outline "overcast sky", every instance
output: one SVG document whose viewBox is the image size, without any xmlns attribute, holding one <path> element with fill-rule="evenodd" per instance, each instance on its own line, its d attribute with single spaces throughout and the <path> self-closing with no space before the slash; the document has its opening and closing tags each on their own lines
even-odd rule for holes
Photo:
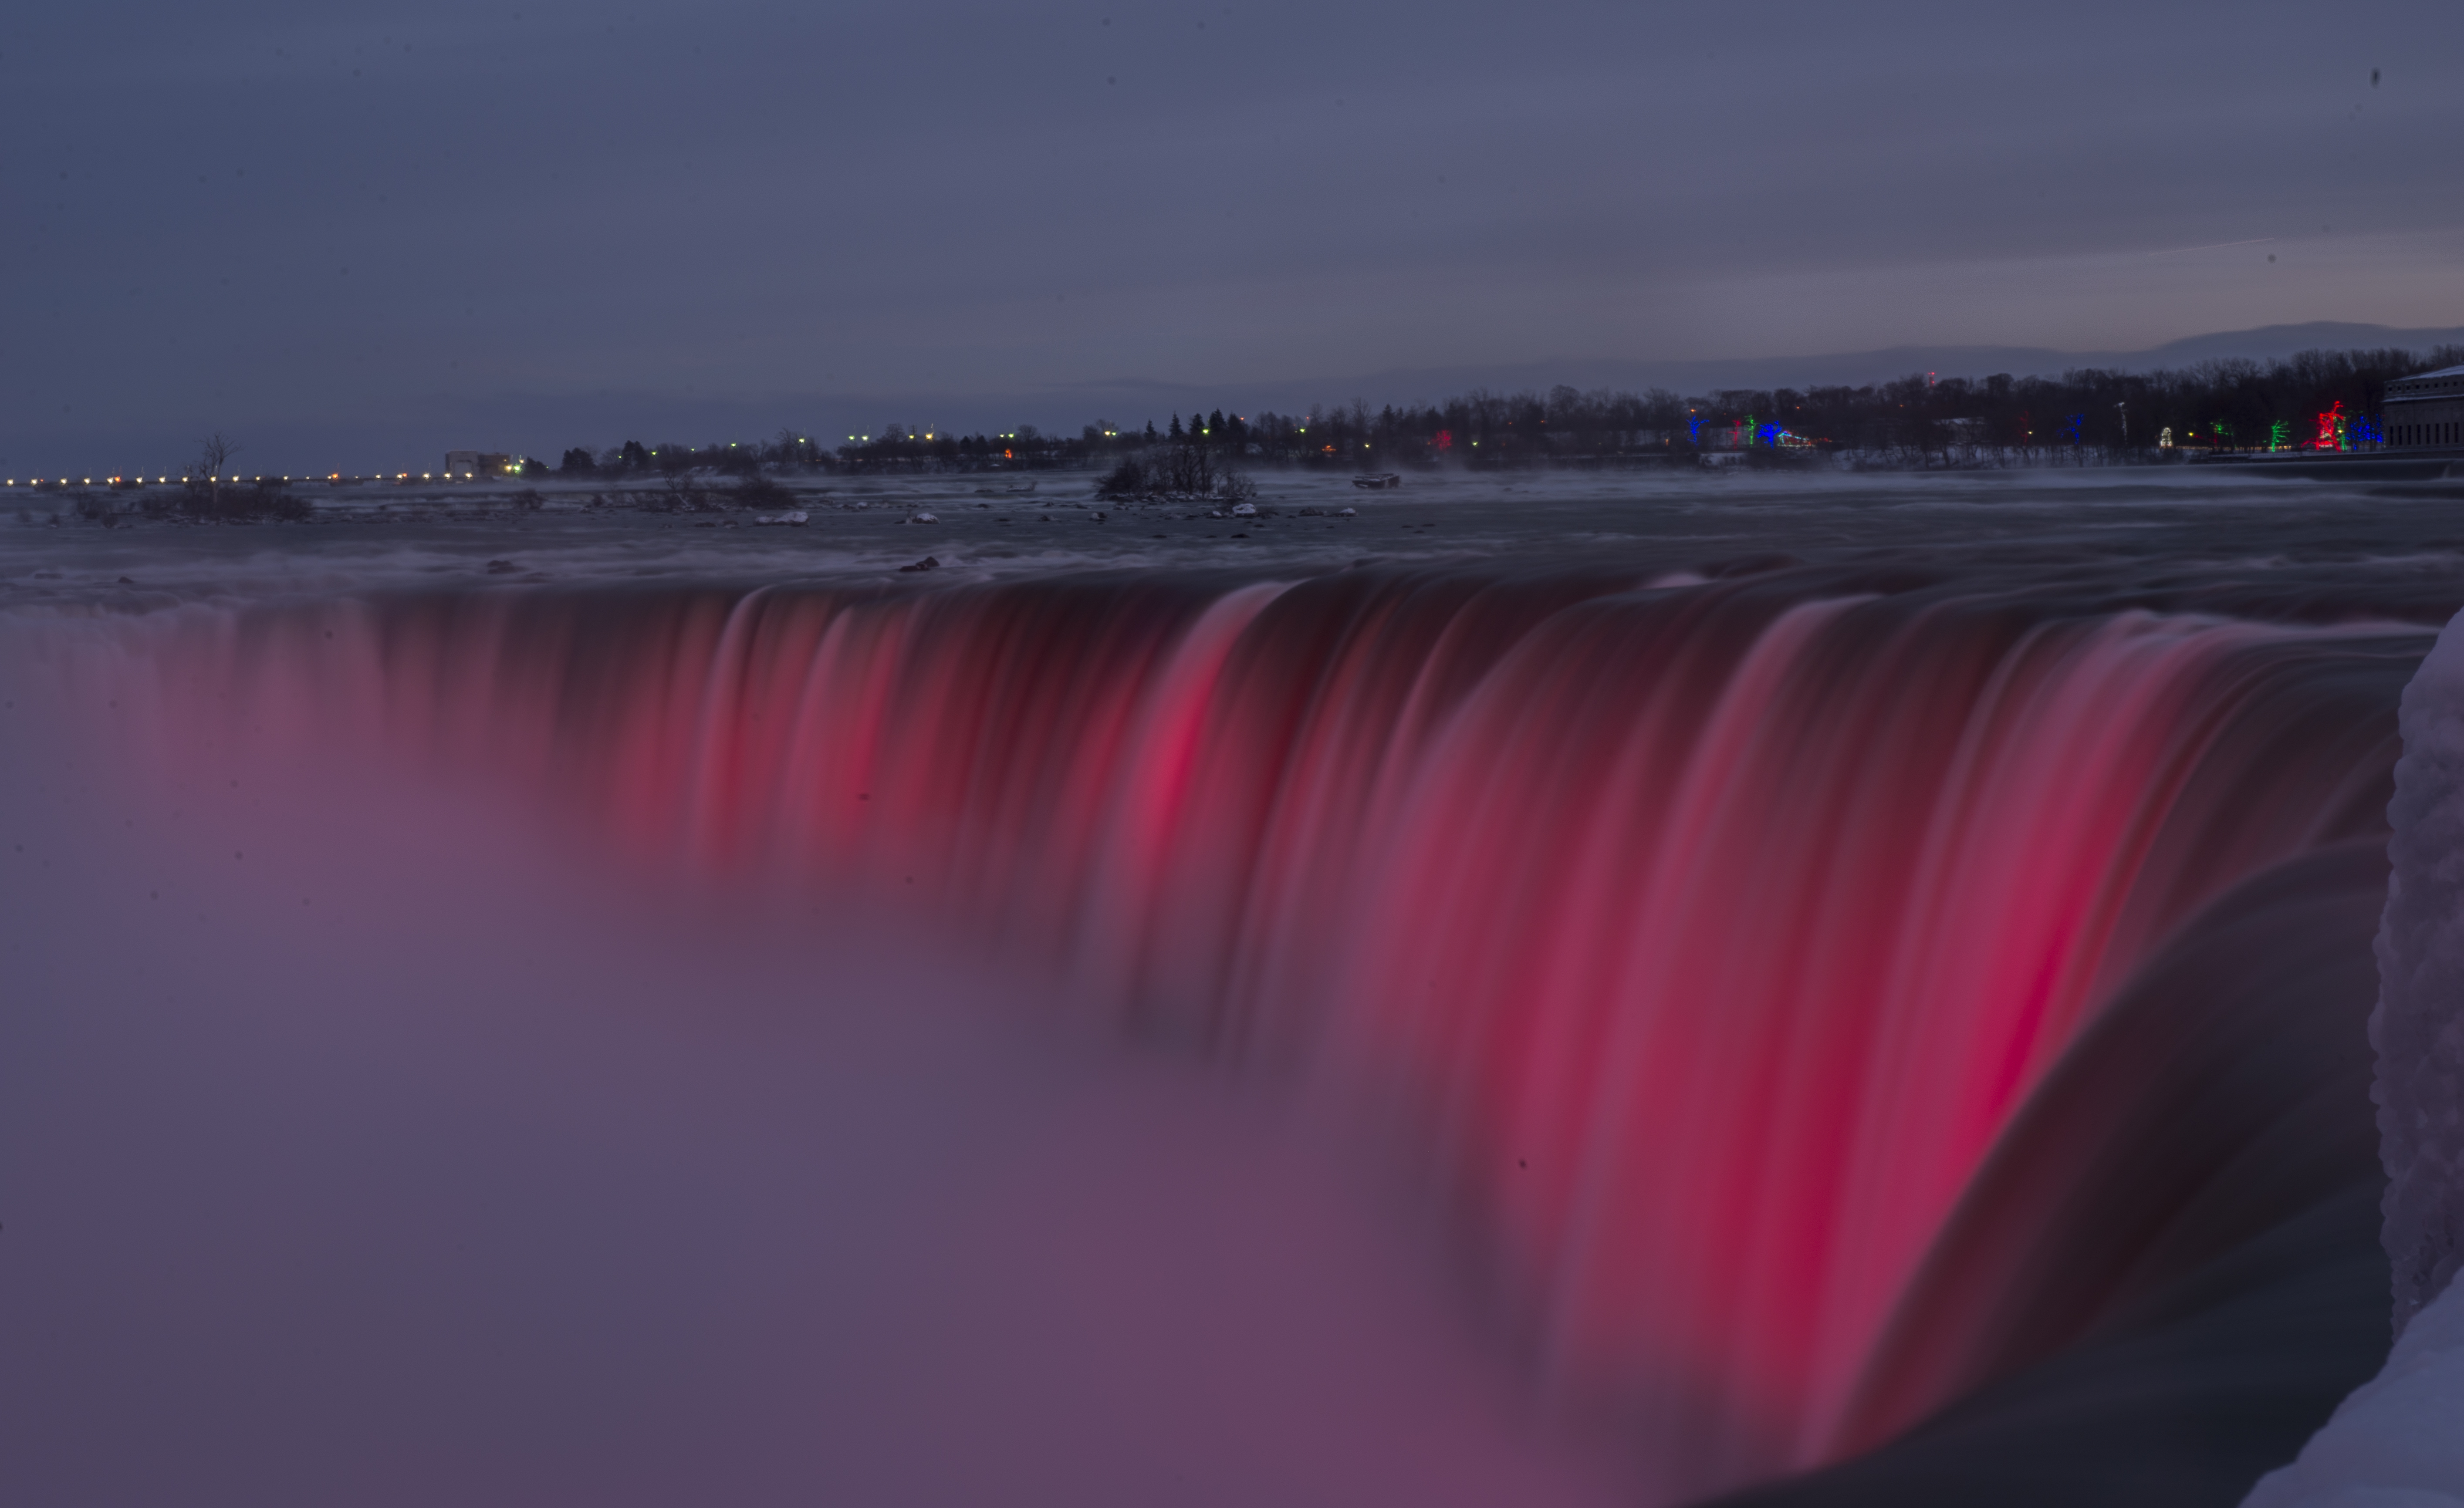
<svg viewBox="0 0 2464 1508">
<path fill-rule="evenodd" d="M 396 465 L 389 450 L 720 437 L 717 425 L 877 427 L 882 421 L 1069 426 L 1187 383 L 1238 406 L 1250 389 L 1420 369 L 1805 355 L 1931 342 L 2133 351 L 2189 335 L 2321 318 L 2410 327 L 2464 325 L 2464 9 L 2448 0 L 2343 4 L 1593 4 L 800 6 L 745 0 L 375 4 L 48 2 L 0 21 L 0 186 L 8 209 L 0 469 L 174 465 L 209 427 L 259 437 L 263 466 Z"/>
</svg>

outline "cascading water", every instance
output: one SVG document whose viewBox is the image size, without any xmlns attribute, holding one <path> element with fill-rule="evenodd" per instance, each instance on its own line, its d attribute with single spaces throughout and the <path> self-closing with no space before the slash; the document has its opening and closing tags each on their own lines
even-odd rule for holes
<svg viewBox="0 0 2464 1508">
<path fill-rule="evenodd" d="M 232 615 L 194 612 L 124 636 L 179 747 L 319 743 L 461 768 L 562 798 L 589 828 L 657 863 L 682 854 L 716 879 L 883 894 L 993 934 L 1138 1033 L 1317 1082 L 1332 1098 L 1388 1105 L 1549 1389 L 1571 1411 L 1612 1419 L 1666 1497 L 1692 1497 L 1848 1458 L 2129 1327 L 2181 1284 L 2341 1205 L 2353 1158 L 2332 1050 L 2248 1087 L 2222 1068 L 2260 1023 L 2341 1019 L 2306 997 L 2264 1005 L 2283 979 L 2336 994 L 2351 896 L 2371 894 L 2399 688 L 2425 645 L 2413 632 L 2271 626 L 1809 570 L 1652 588 L 1621 574 L 1357 571 L 1285 584 L 1099 578 L 913 593 L 597 594 L 427 598 Z M 2233 1496 L 2375 1361 L 2316 1344 L 2259 1388 L 2283 1420 L 2167 1490 Z M 2316 1090 L 2306 1144 L 2269 1144 L 2266 1117 Z"/>
</svg>

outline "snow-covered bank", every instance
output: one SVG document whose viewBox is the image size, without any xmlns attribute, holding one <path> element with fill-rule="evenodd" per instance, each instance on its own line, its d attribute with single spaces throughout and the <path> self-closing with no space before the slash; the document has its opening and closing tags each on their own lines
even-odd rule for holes
<svg viewBox="0 0 2464 1508">
<path fill-rule="evenodd" d="M 2379 1059 L 2375 1096 L 2389 1183 L 2384 1205 L 2386 1244 L 2392 1263 L 2397 1344 L 2384 1371 L 2349 1398 L 2291 1466 L 2269 1475 L 2248 1498 L 2248 1508 L 2440 1508 L 2464 1503 L 2464 1287 L 2453 1282 L 2464 1243 L 2464 616 L 2449 623 L 2403 696 L 2400 720 L 2405 752 L 2395 769 L 2388 897 L 2377 946 L 2382 984 L 2370 1029 Z"/>
<path fill-rule="evenodd" d="M 2379 1118 L 2390 1183 L 2386 1204 L 2387 1242 L 2395 1272 L 2396 1324 L 2401 1328 L 2452 1282 L 2464 1243 L 2464 618 L 2450 623 L 2404 694 L 2400 715 L 2405 753 L 2396 768 L 2389 896 L 2378 945 L 2383 996 L 2372 1020 L 2372 1040 L 2379 1053 Z"/>
<path fill-rule="evenodd" d="M 2262 1479 L 2244 1508 L 2456 1508 L 2464 1503 L 2464 1288 L 2452 1287 L 2411 1318 L 2381 1375 L 2354 1392 L 2293 1464 Z"/>
</svg>

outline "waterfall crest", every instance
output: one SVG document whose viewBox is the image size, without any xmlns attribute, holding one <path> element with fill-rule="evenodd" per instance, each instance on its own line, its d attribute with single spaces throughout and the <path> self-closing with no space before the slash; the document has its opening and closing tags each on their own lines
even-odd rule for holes
<svg viewBox="0 0 2464 1508">
<path fill-rule="evenodd" d="M 1398 1108 L 1411 1147 L 1553 1390 L 1613 1414 L 1683 1494 L 1708 1493 L 1853 1455 L 2073 1344 L 2198 1265 L 2144 1221 L 2048 1306 L 2027 1223 L 2110 1194 L 2113 1151 L 2042 1131 L 2084 1117 L 2168 1135 L 2164 1034 L 2132 1036 L 2169 946 L 2239 888 L 2374 839 L 2395 748 L 2387 707 L 2422 645 L 2416 634 L 2267 626 L 1796 570 L 1659 590 L 1616 574 L 1356 571 L 1292 583 L 1089 579 L 907 593 L 587 594 L 410 599 L 244 615 L 150 656 L 187 737 L 356 737 L 392 756 L 453 760 L 554 796 L 630 852 L 737 878 L 852 887 L 965 917 L 1140 1034 L 1309 1077 Z"/>
</svg>

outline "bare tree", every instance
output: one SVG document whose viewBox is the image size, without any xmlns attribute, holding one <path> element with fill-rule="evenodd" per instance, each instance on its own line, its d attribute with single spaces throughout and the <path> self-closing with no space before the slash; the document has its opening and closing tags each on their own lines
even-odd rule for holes
<svg viewBox="0 0 2464 1508">
<path fill-rule="evenodd" d="M 238 451 L 239 448 L 235 442 L 218 431 L 199 443 L 198 460 L 191 467 L 191 477 L 205 482 L 208 487 L 213 512 L 220 515 L 220 487 L 230 461 Z"/>
</svg>

